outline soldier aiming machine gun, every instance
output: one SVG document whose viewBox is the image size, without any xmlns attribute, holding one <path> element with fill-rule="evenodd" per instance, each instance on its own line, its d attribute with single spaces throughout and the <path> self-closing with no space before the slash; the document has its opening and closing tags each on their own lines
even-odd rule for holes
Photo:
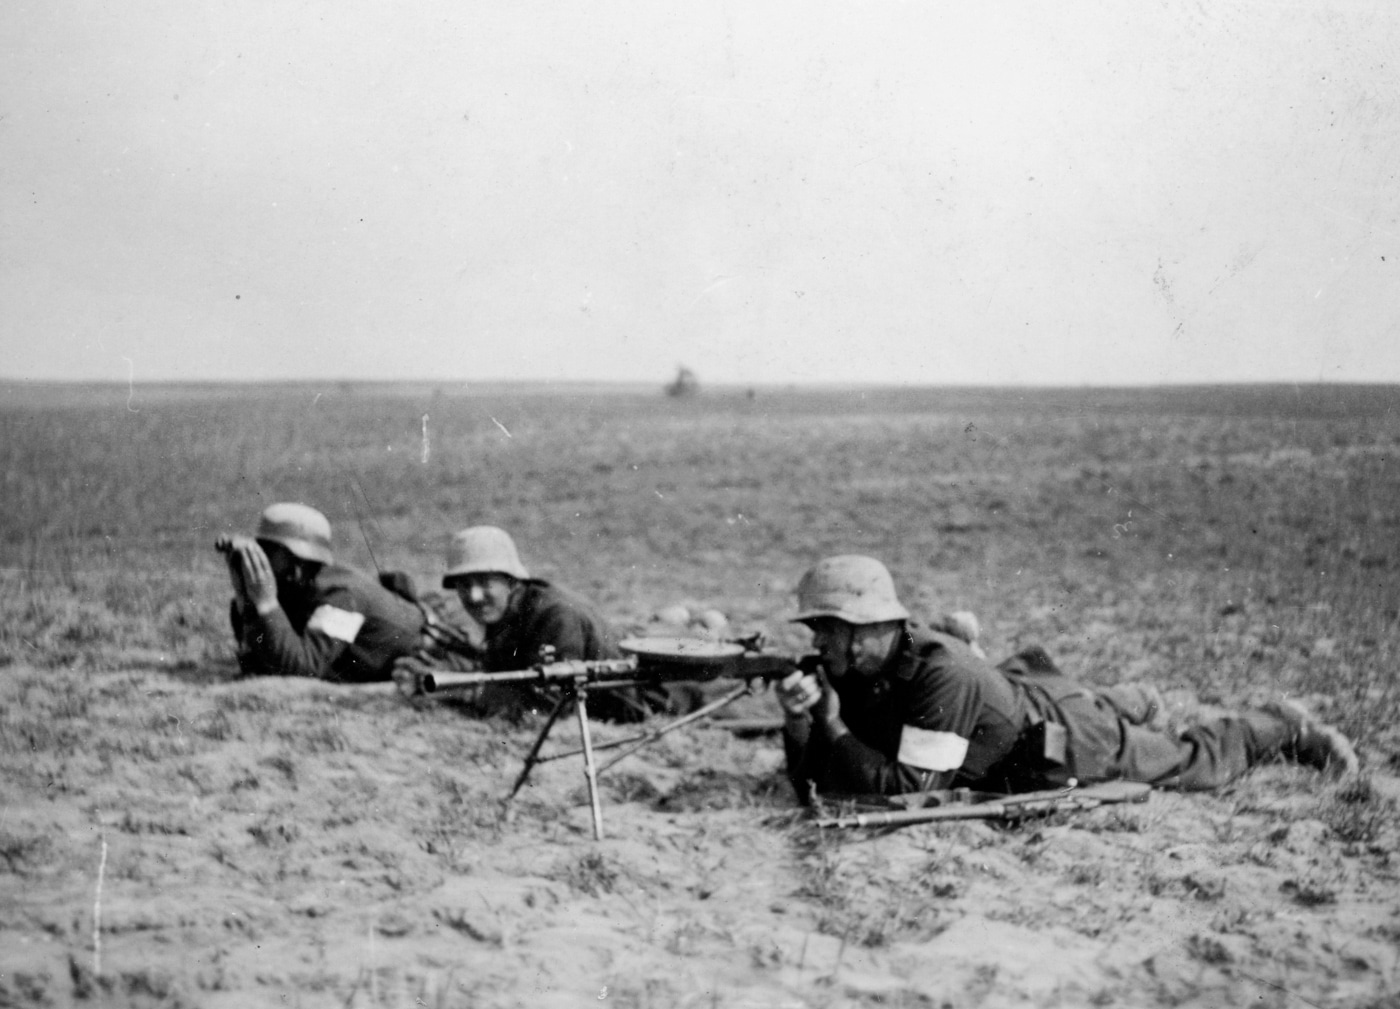
<svg viewBox="0 0 1400 1009">
<path fill-rule="evenodd" d="M 597 784 L 598 774 L 673 731 L 712 714 L 767 683 L 783 679 L 795 671 L 816 669 L 816 655 L 796 657 L 764 651 L 760 634 L 746 638 L 719 642 L 686 638 L 628 638 L 619 644 L 628 657 L 614 660 L 574 660 L 552 661 L 549 655 L 528 669 L 492 672 L 461 672 L 430 670 L 404 670 L 394 673 L 400 690 L 407 697 L 444 696 L 490 684 L 514 683 L 557 686 L 561 692 L 530 750 L 506 802 L 514 798 L 538 763 L 583 754 L 595 838 L 602 839 L 602 816 Z M 591 739 L 587 711 L 588 691 L 719 679 L 739 680 L 738 685 L 698 709 L 657 728 L 629 738 L 595 745 Z M 541 752 L 551 729 L 572 704 L 576 712 L 582 744 L 576 749 L 546 755 Z M 600 767 L 596 764 L 595 751 L 618 748 L 622 751 Z"/>
</svg>

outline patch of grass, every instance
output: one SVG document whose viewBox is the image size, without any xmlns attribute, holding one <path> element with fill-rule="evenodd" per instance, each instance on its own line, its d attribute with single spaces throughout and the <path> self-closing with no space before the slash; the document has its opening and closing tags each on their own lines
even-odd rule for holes
<svg viewBox="0 0 1400 1009">
<path fill-rule="evenodd" d="M 625 876 L 624 870 L 612 860 L 598 851 L 589 851 L 577 858 L 560 862 L 544 875 L 550 879 L 567 885 L 570 889 L 590 897 L 597 897 L 615 892 Z"/>
<path fill-rule="evenodd" d="M 216 776 L 206 767 L 194 760 L 184 760 L 174 765 L 173 773 L 176 778 L 189 783 L 200 797 L 206 797 L 221 789 Z"/>
<path fill-rule="evenodd" d="M 501 948 L 506 944 L 506 938 L 497 915 L 488 908 L 484 908 L 483 912 L 490 912 L 489 916 L 484 913 L 473 913 L 461 908 L 439 908 L 434 910 L 433 914 L 436 919 L 454 930 L 478 942 Z"/>
<path fill-rule="evenodd" d="M 609 802 L 664 802 L 662 794 L 652 781 L 643 775 L 625 772 L 609 773 L 599 782 Z"/>
<path fill-rule="evenodd" d="M 18 875 L 26 875 L 44 865 L 50 857 L 53 847 L 51 839 L 47 835 L 18 833 L 8 830 L 0 830 L 0 859 L 6 872 Z"/>
<path fill-rule="evenodd" d="M 189 836 L 191 832 L 189 823 L 177 815 L 146 814 L 132 809 L 126 809 L 116 824 L 117 829 L 125 833 L 137 835 Z"/>
<path fill-rule="evenodd" d="M 309 725 L 300 724 L 289 728 L 278 728 L 274 734 L 277 739 L 300 753 L 308 755 L 345 752 L 351 748 L 349 739 L 338 724 L 321 723 Z"/>
<path fill-rule="evenodd" d="M 697 956 L 706 944 L 717 942 L 726 948 L 734 946 L 734 936 L 711 920 L 698 916 L 685 918 L 667 933 L 663 945 L 667 952 L 682 957 Z"/>
<path fill-rule="evenodd" d="M 1094 887 L 1102 884 L 1106 874 L 1106 869 L 1102 864 L 1094 863 L 1083 863 L 1072 866 L 1066 877 L 1073 885 Z"/>
<path fill-rule="evenodd" d="M 1392 798 L 1376 792 L 1370 777 L 1358 777 L 1345 782 L 1331 790 L 1330 794 L 1318 805 L 1317 818 L 1325 822 L 1340 839 L 1351 843 L 1370 844 L 1387 837 L 1400 837 L 1400 805 Z"/>
<path fill-rule="evenodd" d="M 1258 916 L 1253 904 L 1233 897 L 1226 901 L 1210 921 L 1211 930 L 1224 934 L 1243 933 Z"/>
<path fill-rule="evenodd" d="M 269 814 L 259 822 L 247 828 L 247 832 L 258 844 L 272 848 L 282 848 L 293 844 L 301 838 L 301 828 L 295 820 Z"/>
<path fill-rule="evenodd" d="M 460 870 L 470 867 L 465 855 L 483 843 L 495 843 L 500 840 L 508 811 L 499 798 L 471 785 L 440 769 L 434 769 L 429 775 L 432 810 L 429 821 L 423 829 L 419 843 L 428 854 L 443 859 L 450 868 Z"/>
<path fill-rule="evenodd" d="M 205 738 L 215 742 L 222 742 L 243 738 L 236 723 L 224 709 L 217 709 L 211 712 L 202 713 L 192 726 L 192 731 Z"/>
<path fill-rule="evenodd" d="M 219 693 L 213 701 L 217 709 L 224 712 L 242 712 L 263 715 L 279 710 L 282 705 L 258 693 L 250 691 Z"/>
<path fill-rule="evenodd" d="M 1160 820 L 1160 813 L 1149 812 L 1142 809 L 1126 808 L 1119 806 L 1112 806 L 1105 810 L 1098 816 L 1084 819 L 1080 826 L 1091 833 L 1127 833 L 1138 834 L 1150 832 L 1154 823 Z"/>
<path fill-rule="evenodd" d="M 1307 874 L 1285 880 L 1280 887 L 1281 892 L 1288 893 L 1297 904 L 1312 907 L 1335 903 L 1338 893 L 1338 885 L 1336 880 L 1328 876 L 1320 874 Z"/>
<path fill-rule="evenodd" d="M 59 1004 L 51 995 L 53 991 L 53 976 L 45 971 L 35 972 L 18 970 L 8 974 L 0 974 L 0 1005 L 41 1009 Z"/>
<path fill-rule="evenodd" d="M 407 709 L 406 714 L 434 729 L 443 728 L 448 730 L 435 734 L 436 754 L 441 765 L 464 768 L 470 767 L 483 771 L 495 770 L 503 765 L 518 768 L 531 736 L 523 736 L 506 721 L 493 718 L 481 719 L 459 712 L 443 702 L 434 702 L 417 709 Z"/>
<path fill-rule="evenodd" d="M 1187 944 L 1188 953 L 1195 959 L 1203 963 L 1213 965 L 1224 965 L 1233 962 L 1234 957 L 1226 946 L 1219 940 L 1211 936 L 1198 933 L 1189 937 Z"/>
<path fill-rule="evenodd" d="M 757 776 L 701 767 L 691 769 L 683 780 L 673 789 L 655 800 L 654 807 L 659 810 L 674 812 L 694 812 L 707 810 L 769 808 L 787 799 L 790 789 L 785 779 L 770 775 Z"/>
<path fill-rule="evenodd" d="M 79 752 L 87 738 L 87 734 L 79 727 L 60 721 L 26 716 L 16 718 L 0 720 L 0 750 L 31 755 L 46 754 L 67 757 Z"/>
<path fill-rule="evenodd" d="M 807 841 L 799 860 L 801 884 L 797 894 L 816 904 L 818 931 L 860 946 L 873 948 L 886 946 L 898 939 L 929 939 L 948 927 L 942 904 L 959 892 L 957 885 L 930 865 L 929 870 L 896 880 L 868 870 L 852 867 L 820 833 Z"/>
<path fill-rule="evenodd" d="M 290 753 L 278 753 L 263 759 L 260 764 L 278 772 L 282 775 L 288 784 L 294 785 L 297 780 L 297 764 L 295 758 Z"/>
<path fill-rule="evenodd" d="M 137 730 L 129 729 L 125 731 L 104 732 L 89 742 L 87 748 L 99 758 L 110 763 L 137 761 L 149 763 L 163 763 L 174 757 L 187 756 L 194 751 L 184 733 L 156 736 Z M 161 718 L 157 724 L 174 726 Z"/>
</svg>

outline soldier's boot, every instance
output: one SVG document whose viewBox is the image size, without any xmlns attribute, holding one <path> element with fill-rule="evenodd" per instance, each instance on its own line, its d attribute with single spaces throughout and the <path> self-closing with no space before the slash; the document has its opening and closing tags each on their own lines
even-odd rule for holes
<svg viewBox="0 0 1400 1009">
<path fill-rule="evenodd" d="M 1313 718 L 1306 708 L 1294 701 L 1281 700 L 1265 706 L 1264 710 L 1287 723 L 1290 731 L 1289 739 L 1282 747 L 1282 754 L 1301 764 L 1323 770 L 1332 770 L 1347 774 L 1359 773 L 1359 759 L 1351 742 L 1337 729 Z"/>
</svg>

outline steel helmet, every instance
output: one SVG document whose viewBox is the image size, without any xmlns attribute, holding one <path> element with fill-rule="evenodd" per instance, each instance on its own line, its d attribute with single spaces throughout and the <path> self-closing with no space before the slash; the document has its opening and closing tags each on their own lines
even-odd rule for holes
<svg viewBox="0 0 1400 1009">
<path fill-rule="evenodd" d="M 858 555 L 840 555 L 822 560 L 804 574 L 797 588 L 799 614 L 792 621 L 802 622 L 821 617 L 833 617 L 855 625 L 860 625 L 907 619 L 911 614 L 899 603 L 891 575 L 882 563 L 872 558 Z"/>
<path fill-rule="evenodd" d="M 280 544 L 297 557 L 305 560 L 327 564 L 332 562 L 330 523 L 322 513 L 304 504 L 283 502 L 270 505 L 262 512 L 255 538 Z"/>
<path fill-rule="evenodd" d="M 522 580 L 529 577 L 528 572 L 521 562 L 514 542 L 504 530 L 491 526 L 474 526 L 453 534 L 448 544 L 447 557 L 447 570 L 443 577 L 444 588 L 457 577 L 475 573 L 500 573 Z"/>
</svg>

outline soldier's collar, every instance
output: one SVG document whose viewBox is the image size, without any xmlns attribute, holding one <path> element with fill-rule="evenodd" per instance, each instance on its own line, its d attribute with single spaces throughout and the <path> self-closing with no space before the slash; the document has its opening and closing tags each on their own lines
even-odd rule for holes
<svg viewBox="0 0 1400 1009">
<path fill-rule="evenodd" d="M 913 675 L 914 664 L 911 660 L 915 653 L 917 645 L 914 630 L 917 623 L 911 619 L 905 621 L 895 645 L 891 651 L 881 678 L 907 680 Z"/>
</svg>

